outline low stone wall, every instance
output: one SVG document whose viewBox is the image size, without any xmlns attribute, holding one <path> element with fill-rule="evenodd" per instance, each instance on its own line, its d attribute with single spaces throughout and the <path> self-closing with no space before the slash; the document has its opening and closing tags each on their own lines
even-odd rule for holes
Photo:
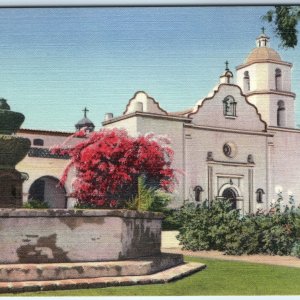
<svg viewBox="0 0 300 300">
<path fill-rule="evenodd" d="M 40 210 L 18 209 L 0 209 L 0 263 L 4 264 L 11 263 L 37 263 L 60 262 L 82 262 L 105 261 L 122 260 L 160 254 L 161 238 L 161 227 L 162 215 L 158 213 L 123 210 L 79 210 L 57 209 Z"/>
</svg>

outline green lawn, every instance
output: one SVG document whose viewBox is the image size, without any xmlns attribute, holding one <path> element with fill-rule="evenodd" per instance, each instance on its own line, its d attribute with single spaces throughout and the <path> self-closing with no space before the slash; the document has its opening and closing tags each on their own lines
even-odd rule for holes
<svg viewBox="0 0 300 300">
<path fill-rule="evenodd" d="M 62 291 L 53 291 L 28 293 L 14 294 L 18 296 L 115 296 L 133 296 L 138 295 L 147 296 L 194 295 L 300 295 L 300 268 L 276 266 L 230 261 L 185 257 L 186 261 L 193 261 L 207 264 L 207 269 L 185 278 L 171 283 L 122 287 L 116 287 Z"/>
</svg>

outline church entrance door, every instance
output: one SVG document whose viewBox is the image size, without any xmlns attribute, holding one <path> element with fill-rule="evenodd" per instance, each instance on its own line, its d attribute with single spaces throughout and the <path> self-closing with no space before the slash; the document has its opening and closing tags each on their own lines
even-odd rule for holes
<svg viewBox="0 0 300 300">
<path fill-rule="evenodd" d="M 237 193 L 233 190 L 235 189 L 229 188 L 227 188 L 223 191 L 222 196 L 222 197 L 230 201 L 231 203 L 232 210 L 233 209 L 237 209 Z"/>
</svg>

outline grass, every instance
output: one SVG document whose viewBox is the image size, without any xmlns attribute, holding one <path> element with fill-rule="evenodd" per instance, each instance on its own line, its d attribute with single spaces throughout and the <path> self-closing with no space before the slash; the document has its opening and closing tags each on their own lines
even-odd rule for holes
<svg viewBox="0 0 300 300">
<path fill-rule="evenodd" d="M 190 257 L 185 257 L 186 261 L 191 261 L 204 263 L 207 265 L 207 269 L 190 276 L 177 281 L 165 284 L 159 284 L 132 286 L 89 289 L 53 291 L 22 293 L 12 295 L 15 296 L 135 296 L 139 295 L 144 296 L 168 296 L 175 295 L 179 296 L 212 295 L 300 295 L 300 268 L 275 266 L 233 261 L 228 261 Z M 4 297 L 10 294 L 3 294 Z"/>
</svg>

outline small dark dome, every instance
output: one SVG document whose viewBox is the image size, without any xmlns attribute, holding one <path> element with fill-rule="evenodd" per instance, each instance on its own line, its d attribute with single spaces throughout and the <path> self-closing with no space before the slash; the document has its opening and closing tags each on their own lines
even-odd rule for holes
<svg viewBox="0 0 300 300">
<path fill-rule="evenodd" d="M 75 124 L 75 127 L 77 131 L 81 130 L 82 128 L 86 128 L 87 130 L 91 132 L 94 131 L 95 126 L 92 121 L 88 118 L 87 119 L 86 113 L 87 115 L 88 109 L 86 108 L 82 111 L 84 111 L 84 117 Z"/>
<path fill-rule="evenodd" d="M 94 129 L 95 127 L 92 121 L 87 118 L 83 117 L 85 118 L 83 118 L 79 121 L 77 122 L 75 126 L 77 130 L 79 130 L 84 127 L 92 128 L 91 127 Z"/>
</svg>

